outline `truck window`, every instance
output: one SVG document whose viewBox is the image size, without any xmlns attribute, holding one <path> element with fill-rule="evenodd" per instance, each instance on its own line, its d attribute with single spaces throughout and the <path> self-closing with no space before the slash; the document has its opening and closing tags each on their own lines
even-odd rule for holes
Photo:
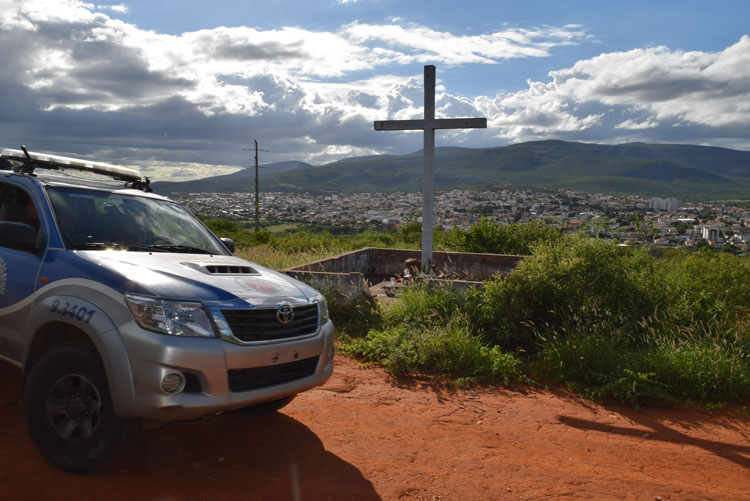
<svg viewBox="0 0 750 501">
<path fill-rule="evenodd" d="M 170 201 L 144 197 L 125 195 L 104 191 L 56 187 L 49 187 L 48 191 L 57 221 L 67 248 L 85 250 L 95 250 L 113 247 L 136 251 L 197 252 L 215 254 L 227 254 L 222 245 L 198 220 L 182 207 Z"/>
<path fill-rule="evenodd" d="M 0 222 L 18 223 L 30 226 L 34 231 L 37 237 L 35 241 L 39 242 L 40 232 L 40 221 L 38 213 L 31 196 L 21 188 L 5 184 L 0 184 Z M 18 250 L 29 251 L 33 251 L 36 246 L 18 242 L 14 239 L 1 239 L 4 246 Z M 14 231 L 19 231 L 16 226 Z"/>
</svg>

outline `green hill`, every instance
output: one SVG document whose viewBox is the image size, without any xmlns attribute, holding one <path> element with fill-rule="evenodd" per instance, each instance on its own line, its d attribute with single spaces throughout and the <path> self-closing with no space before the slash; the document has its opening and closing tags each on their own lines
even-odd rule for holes
<svg viewBox="0 0 750 501">
<path fill-rule="evenodd" d="M 662 145 L 639 143 L 608 145 L 579 143 L 550 140 L 479 149 L 448 147 L 436 149 L 434 170 L 436 188 L 503 185 L 533 186 L 601 193 L 626 193 L 697 200 L 740 198 L 750 198 L 750 152 L 692 145 Z M 420 191 L 422 184 L 422 155 L 421 151 L 406 155 L 386 155 L 348 158 L 322 166 L 312 167 L 301 163 L 294 170 L 272 173 L 261 172 L 260 182 L 262 191 L 352 192 L 391 191 Z M 208 191 L 248 191 L 254 188 L 254 168 L 229 175 L 182 183 L 153 183 L 158 193 Z"/>
<path fill-rule="evenodd" d="M 255 167 L 249 167 L 230 174 L 180 182 L 156 182 L 151 186 L 159 193 L 214 192 L 239 191 L 254 191 L 255 175 Z M 284 172 L 313 168 L 314 166 L 303 162 L 295 161 L 288 161 L 269 164 L 260 166 L 259 173 L 259 179 L 263 179 L 267 176 Z"/>
</svg>

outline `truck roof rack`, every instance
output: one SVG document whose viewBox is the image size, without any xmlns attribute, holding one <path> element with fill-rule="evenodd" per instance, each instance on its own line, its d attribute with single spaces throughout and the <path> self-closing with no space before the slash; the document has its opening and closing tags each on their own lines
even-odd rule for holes
<svg viewBox="0 0 750 501">
<path fill-rule="evenodd" d="M 21 150 L 9 149 L 3 149 L 0 153 L 0 160 L 11 161 L 13 171 L 25 174 L 33 174 L 35 169 L 39 168 L 43 169 L 60 170 L 71 169 L 99 174 L 111 177 L 116 180 L 123 181 L 130 183 L 130 187 L 151 193 L 150 181 L 147 177 L 143 179 L 139 170 L 104 163 L 49 154 L 29 152 L 22 144 Z"/>
</svg>

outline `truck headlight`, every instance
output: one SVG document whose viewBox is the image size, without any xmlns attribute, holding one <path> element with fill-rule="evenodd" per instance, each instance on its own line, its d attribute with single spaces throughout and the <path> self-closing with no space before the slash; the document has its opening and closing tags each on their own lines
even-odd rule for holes
<svg viewBox="0 0 750 501">
<path fill-rule="evenodd" d="M 215 337 L 214 328 L 202 304 L 198 302 L 191 302 L 173 301 L 126 294 L 125 299 L 136 321 L 142 328 L 170 335 L 192 337 Z"/>
<path fill-rule="evenodd" d="M 325 324 L 329 319 L 329 313 L 326 300 L 325 300 L 324 296 L 320 295 L 317 299 L 319 309 L 320 321 L 321 325 Z"/>
</svg>

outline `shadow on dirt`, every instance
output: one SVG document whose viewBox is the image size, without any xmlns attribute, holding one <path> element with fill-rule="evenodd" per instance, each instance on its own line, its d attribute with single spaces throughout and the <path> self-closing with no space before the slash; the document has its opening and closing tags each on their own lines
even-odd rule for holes
<svg viewBox="0 0 750 501">
<path fill-rule="evenodd" d="M 265 416 L 250 416 L 232 413 L 185 423 L 175 423 L 147 432 L 133 451 L 119 461 L 101 471 L 87 475 L 70 474 L 50 466 L 34 449 L 25 431 L 20 403 L 23 375 L 16 369 L 0 363 L 0 377 L 4 382 L 0 395 L 0 440 L 3 445 L 0 455 L 0 480 L 5 494 L 11 493 L 11 499 L 64 499 L 155 500 L 165 501 L 213 499 L 232 500 L 381 500 L 372 485 L 355 466 L 326 450 L 320 439 L 304 424 L 280 412 Z"/>
<path fill-rule="evenodd" d="M 323 442 L 306 426 L 281 412 L 261 417 L 232 413 L 197 422 L 173 424 L 148 433 L 126 462 L 117 469 L 125 475 L 141 478 L 145 476 L 158 480 L 158 488 L 165 499 L 186 497 L 213 499 L 224 498 L 297 500 L 302 499 L 356 499 L 369 500 L 380 499 L 370 482 L 352 465 L 324 449 Z"/>
<path fill-rule="evenodd" d="M 689 436 L 665 425 L 659 419 L 644 413 L 634 411 L 626 413 L 625 417 L 637 424 L 638 427 L 617 426 L 564 415 L 557 416 L 558 421 L 563 424 L 577 429 L 642 438 L 646 440 L 656 440 L 701 448 L 716 455 L 727 459 L 743 467 L 750 468 L 750 446 L 703 439 Z"/>
</svg>

